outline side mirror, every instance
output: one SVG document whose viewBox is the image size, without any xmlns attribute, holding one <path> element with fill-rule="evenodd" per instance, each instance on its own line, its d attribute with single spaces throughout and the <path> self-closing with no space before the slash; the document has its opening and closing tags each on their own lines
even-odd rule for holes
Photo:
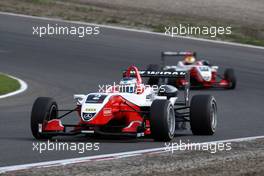
<svg viewBox="0 0 264 176">
<path fill-rule="evenodd" d="M 162 86 L 161 86 L 158 92 L 158 95 L 161 96 L 166 96 L 168 100 L 169 99 L 172 97 L 177 97 L 178 93 L 178 89 L 176 87 L 169 85 L 164 85 Z"/>
<path fill-rule="evenodd" d="M 77 94 L 73 96 L 74 98 L 74 99 L 78 105 L 81 105 L 85 99 L 86 97 L 86 95 L 82 94 Z"/>
</svg>

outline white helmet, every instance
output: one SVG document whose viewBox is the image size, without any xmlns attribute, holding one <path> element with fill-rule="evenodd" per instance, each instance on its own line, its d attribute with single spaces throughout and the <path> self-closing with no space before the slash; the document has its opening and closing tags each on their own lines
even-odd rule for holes
<svg viewBox="0 0 264 176">
<path fill-rule="evenodd" d="M 136 78 L 132 77 L 125 77 L 122 79 L 121 80 L 119 84 L 120 85 L 119 88 L 119 92 L 130 93 L 132 93 L 136 92 L 137 80 Z"/>
</svg>

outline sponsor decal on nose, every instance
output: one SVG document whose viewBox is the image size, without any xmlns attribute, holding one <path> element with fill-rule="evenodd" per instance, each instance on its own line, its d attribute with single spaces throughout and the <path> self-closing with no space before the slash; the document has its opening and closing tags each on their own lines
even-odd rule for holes
<svg viewBox="0 0 264 176">
<path fill-rule="evenodd" d="M 111 116 L 112 114 L 112 109 L 110 108 L 104 108 L 103 111 L 103 115 L 106 116 Z"/>
<path fill-rule="evenodd" d="M 96 113 L 83 113 L 83 119 L 86 120 L 90 120 Z"/>
</svg>

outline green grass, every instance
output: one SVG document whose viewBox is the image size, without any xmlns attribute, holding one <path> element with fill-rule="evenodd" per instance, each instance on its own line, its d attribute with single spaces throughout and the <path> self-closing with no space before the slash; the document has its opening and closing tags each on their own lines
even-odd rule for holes
<svg viewBox="0 0 264 176">
<path fill-rule="evenodd" d="M 18 90 L 20 87 L 20 85 L 18 81 L 3 74 L 0 74 L 0 95 L 1 95 L 11 92 Z"/>
</svg>

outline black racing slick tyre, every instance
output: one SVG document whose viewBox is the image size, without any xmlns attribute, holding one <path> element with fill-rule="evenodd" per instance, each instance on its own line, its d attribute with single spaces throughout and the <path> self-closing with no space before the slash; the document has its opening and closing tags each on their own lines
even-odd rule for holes
<svg viewBox="0 0 264 176">
<path fill-rule="evenodd" d="M 229 86 L 226 88 L 231 89 L 235 89 L 237 81 L 236 78 L 235 73 L 233 69 L 228 68 L 228 69 L 225 70 L 224 77 L 229 83 Z"/>
<path fill-rule="evenodd" d="M 153 137 L 155 141 L 169 141 L 173 139 L 175 132 L 175 115 L 173 106 L 170 102 L 169 100 L 154 100 L 150 108 L 150 126 L 152 137 Z"/>
<path fill-rule="evenodd" d="M 217 124 L 217 108 L 216 101 L 214 97 L 210 95 L 194 95 L 191 101 L 190 110 L 190 124 L 192 132 L 195 135 L 213 135 L 215 132 Z"/>
<path fill-rule="evenodd" d="M 53 136 L 52 135 L 42 134 L 40 130 L 38 129 L 40 128 L 39 126 L 50 120 L 55 119 L 58 117 L 58 107 L 56 102 L 53 98 L 45 97 L 40 97 L 36 99 L 33 105 L 31 115 L 31 127 L 32 135 L 37 139 L 49 139 Z"/>
<path fill-rule="evenodd" d="M 159 78 L 152 77 L 148 79 L 148 85 L 152 85 L 150 86 L 154 85 L 158 85 L 159 83 Z M 153 64 L 151 64 L 147 66 L 147 71 L 159 71 L 159 65 Z"/>
</svg>

